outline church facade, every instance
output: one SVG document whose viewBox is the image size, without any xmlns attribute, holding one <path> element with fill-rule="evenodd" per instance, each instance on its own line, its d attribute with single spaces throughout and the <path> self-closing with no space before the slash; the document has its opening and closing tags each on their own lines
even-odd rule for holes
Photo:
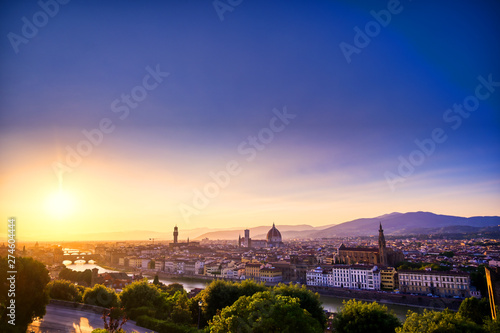
<svg viewBox="0 0 500 333">
<path fill-rule="evenodd" d="M 404 256 L 402 252 L 386 247 L 386 243 L 385 238 L 381 224 L 380 223 L 378 244 L 378 248 L 347 247 L 343 244 L 340 245 L 335 256 L 335 262 L 343 264 L 369 264 L 381 266 L 394 266 L 399 262 L 404 261 Z"/>
</svg>

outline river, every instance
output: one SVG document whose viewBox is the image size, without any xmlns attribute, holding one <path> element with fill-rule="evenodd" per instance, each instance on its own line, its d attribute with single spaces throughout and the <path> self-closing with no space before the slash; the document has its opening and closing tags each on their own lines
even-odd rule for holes
<svg viewBox="0 0 500 333">
<path fill-rule="evenodd" d="M 190 291 L 195 288 L 204 288 L 212 281 L 208 280 L 200 280 L 185 278 L 171 278 L 167 279 L 159 279 L 159 281 L 165 284 L 179 283 L 183 285 L 185 290 Z M 408 310 L 410 310 L 420 313 L 424 310 L 421 308 L 401 305 L 393 304 L 385 304 L 400 320 L 404 321 Z M 330 296 L 320 296 L 320 299 L 323 304 L 324 309 L 333 312 L 338 312 L 342 305 L 344 299 Z M 84 264 L 79 263 L 75 264 L 66 265 L 66 267 L 74 270 L 81 271 L 88 269 L 99 268 L 99 273 L 110 272 L 117 272 L 112 270 L 106 269 L 94 264 Z"/>
</svg>

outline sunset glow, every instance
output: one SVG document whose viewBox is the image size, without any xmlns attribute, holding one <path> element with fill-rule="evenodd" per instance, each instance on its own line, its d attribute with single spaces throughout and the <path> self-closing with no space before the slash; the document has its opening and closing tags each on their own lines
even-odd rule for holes
<svg viewBox="0 0 500 333">
<path fill-rule="evenodd" d="M 244 2 L 221 19 L 210 3 L 152 2 L 144 6 L 137 3 L 73 2 L 60 7 L 58 14 L 29 41 L 14 46 L 7 37 L 1 46 L 0 177 L 0 215 L 5 222 L 10 215 L 17 218 L 19 240 L 84 239 L 92 233 L 150 231 L 169 233 L 176 224 L 189 237 L 188 230 L 199 228 L 242 228 L 265 225 L 302 224 L 322 226 L 395 212 L 425 211 L 466 217 L 500 215 L 500 83 L 497 2 L 438 3 L 404 2 L 397 14 L 362 46 L 356 32 L 375 20 L 372 13 L 387 9 L 387 1 L 354 5 L 349 2 Z M 12 3 L 1 10 L 1 32 L 22 34 L 22 18 L 41 10 L 36 3 Z M 346 57 L 345 44 L 360 49 Z M 0 223 L 0 234 L 6 234 L 6 223 Z"/>
</svg>

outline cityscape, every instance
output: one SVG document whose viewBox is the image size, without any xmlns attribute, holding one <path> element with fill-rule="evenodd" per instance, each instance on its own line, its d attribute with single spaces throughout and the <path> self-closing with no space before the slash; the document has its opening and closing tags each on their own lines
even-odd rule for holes
<svg viewBox="0 0 500 333">
<path fill-rule="evenodd" d="M 368 332 L 395 333 L 500 332 L 500 32 L 500 2 L 492 0 L 469 2 L 393 0 L 347 1 L 150 0 L 141 2 L 83 0 L 4 0 L 0 5 L 0 87 L 0 332 L 151 333 L 330 332 L 345 333 Z"/>
</svg>

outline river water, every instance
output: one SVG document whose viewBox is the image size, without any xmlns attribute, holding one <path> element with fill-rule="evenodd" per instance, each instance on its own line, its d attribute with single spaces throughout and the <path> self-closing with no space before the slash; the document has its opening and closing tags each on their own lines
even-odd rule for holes
<svg viewBox="0 0 500 333">
<path fill-rule="evenodd" d="M 195 288 L 204 288 L 212 281 L 208 280 L 200 280 L 184 278 L 171 278 L 167 279 L 160 279 L 159 281 L 165 284 L 179 283 L 183 285 L 185 290 L 190 291 Z M 385 304 L 388 308 L 388 309 L 393 311 L 398 318 L 403 321 L 405 320 L 408 310 L 420 313 L 424 310 L 421 308 L 401 305 L 393 304 Z M 320 299 L 323 304 L 324 309 L 333 312 L 338 312 L 342 305 L 344 299 L 330 296 L 320 296 Z M 111 272 L 117 272 L 112 270 L 106 269 L 94 264 L 84 264 L 78 263 L 74 264 L 66 265 L 66 267 L 77 271 L 82 271 L 89 269 L 97 268 L 99 269 L 98 273 Z"/>
</svg>

